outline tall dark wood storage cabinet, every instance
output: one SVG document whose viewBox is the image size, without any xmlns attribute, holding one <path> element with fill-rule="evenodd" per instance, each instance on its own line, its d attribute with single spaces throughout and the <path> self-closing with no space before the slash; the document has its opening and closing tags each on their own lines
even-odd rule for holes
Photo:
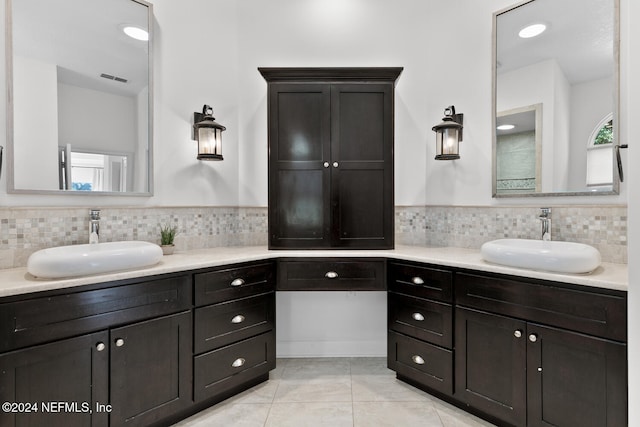
<svg viewBox="0 0 640 427">
<path fill-rule="evenodd" d="M 388 249 L 394 246 L 393 145 L 394 135 L 394 85 L 403 68 L 260 68 L 259 70 L 268 83 L 269 184 L 269 245 L 270 249 L 291 248 L 317 249 L 334 247 L 358 249 Z"/>
</svg>

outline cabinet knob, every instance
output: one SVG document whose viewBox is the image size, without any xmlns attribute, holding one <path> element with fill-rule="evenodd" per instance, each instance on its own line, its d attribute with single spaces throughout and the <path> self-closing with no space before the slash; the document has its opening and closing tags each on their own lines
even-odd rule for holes
<svg viewBox="0 0 640 427">
<path fill-rule="evenodd" d="M 518 329 L 514 331 L 514 336 L 517 338 L 521 338 L 522 336 L 522 331 Z"/>
<path fill-rule="evenodd" d="M 425 363 L 425 361 L 422 357 L 418 355 L 414 355 L 413 357 L 412 355 L 412 361 L 417 364 L 420 365 L 426 364 Z"/>
<path fill-rule="evenodd" d="M 243 358 L 239 358 L 235 360 L 234 360 L 231 366 L 235 368 L 241 367 L 245 364 L 246 360 Z"/>
<path fill-rule="evenodd" d="M 117 347 L 121 347 L 123 346 L 125 342 L 124 339 L 120 338 L 119 338 L 115 340 L 115 344 Z"/>
<path fill-rule="evenodd" d="M 234 287 L 242 286 L 246 282 L 241 278 L 237 278 L 232 281 L 230 285 Z"/>
<path fill-rule="evenodd" d="M 338 277 L 338 273 L 334 271 L 327 271 L 329 272 L 325 273 L 325 277 L 329 279 L 334 279 Z"/>
<path fill-rule="evenodd" d="M 411 278 L 411 282 L 416 285 L 420 285 L 424 284 L 424 280 L 420 277 L 416 277 L 418 276 Z"/>
<path fill-rule="evenodd" d="M 420 313 L 417 312 L 412 314 L 412 318 L 417 321 L 424 321 L 425 319 L 425 317 Z"/>
<path fill-rule="evenodd" d="M 324 162 L 323 164 L 324 168 L 328 168 L 330 165 L 330 163 L 328 162 Z"/>
<path fill-rule="evenodd" d="M 245 316 L 241 315 L 236 315 L 231 319 L 231 323 L 236 324 L 242 323 L 245 319 Z"/>
<path fill-rule="evenodd" d="M 333 162 L 333 167 L 336 168 L 340 165 L 339 164 L 338 162 Z"/>
<path fill-rule="evenodd" d="M 100 352 L 104 350 L 105 350 L 106 346 L 103 342 L 98 342 L 96 345 L 96 350 Z"/>
<path fill-rule="evenodd" d="M 530 334 L 528 338 L 529 338 L 529 341 L 534 342 L 535 342 L 539 339 L 538 338 L 537 334 L 533 333 L 531 334 Z"/>
</svg>

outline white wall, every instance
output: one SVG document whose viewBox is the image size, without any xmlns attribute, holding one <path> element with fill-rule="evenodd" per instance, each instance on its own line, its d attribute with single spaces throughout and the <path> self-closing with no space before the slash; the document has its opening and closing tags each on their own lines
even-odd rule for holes
<svg viewBox="0 0 640 427">
<path fill-rule="evenodd" d="M 43 190 L 55 190 L 59 188 L 58 167 L 58 146 L 57 142 L 58 128 L 58 114 L 40 114 L 40 111 L 57 112 L 57 71 L 55 65 L 23 57 L 14 57 L 14 95 L 16 99 L 14 111 L 14 132 L 17 139 L 28 141 L 28 146 L 15 146 L 14 157 L 21 160 L 15 164 L 14 183 L 17 188 L 27 188 Z"/>
<path fill-rule="evenodd" d="M 135 98 L 107 93 L 62 83 L 58 83 L 58 143 L 62 145 L 71 144 L 72 148 L 98 151 L 119 152 L 132 152 L 132 148 L 137 145 L 136 103 Z"/>
</svg>

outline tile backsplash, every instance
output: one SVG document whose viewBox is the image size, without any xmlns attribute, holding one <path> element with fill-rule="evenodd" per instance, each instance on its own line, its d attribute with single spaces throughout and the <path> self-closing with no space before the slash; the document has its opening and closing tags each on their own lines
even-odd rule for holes
<svg viewBox="0 0 640 427">
<path fill-rule="evenodd" d="M 177 225 L 176 245 L 178 250 L 183 250 L 225 246 L 267 245 L 267 209 L 263 207 L 120 207 L 101 209 L 100 241 L 141 240 L 159 243 L 159 229 L 161 225 Z M 396 206 L 396 244 L 478 248 L 486 241 L 504 237 L 540 239 L 539 207 L 463 207 L 441 206 Z M 63 245 L 88 243 L 88 208 L 0 208 L 0 268 L 25 267 L 28 256 L 38 249 Z M 552 239 L 588 243 L 599 249 L 605 262 L 627 263 L 627 208 L 623 206 L 589 206 L 552 207 Z"/>
</svg>

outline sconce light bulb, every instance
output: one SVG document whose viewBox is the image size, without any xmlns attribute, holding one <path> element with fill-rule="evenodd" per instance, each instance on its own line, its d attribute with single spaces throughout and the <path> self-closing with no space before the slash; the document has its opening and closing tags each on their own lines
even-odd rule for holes
<svg viewBox="0 0 640 427">
<path fill-rule="evenodd" d="M 497 126 L 497 130 L 510 130 L 515 128 L 515 126 L 510 124 L 503 124 L 505 125 L 501 125 Z"/>
</svg>

